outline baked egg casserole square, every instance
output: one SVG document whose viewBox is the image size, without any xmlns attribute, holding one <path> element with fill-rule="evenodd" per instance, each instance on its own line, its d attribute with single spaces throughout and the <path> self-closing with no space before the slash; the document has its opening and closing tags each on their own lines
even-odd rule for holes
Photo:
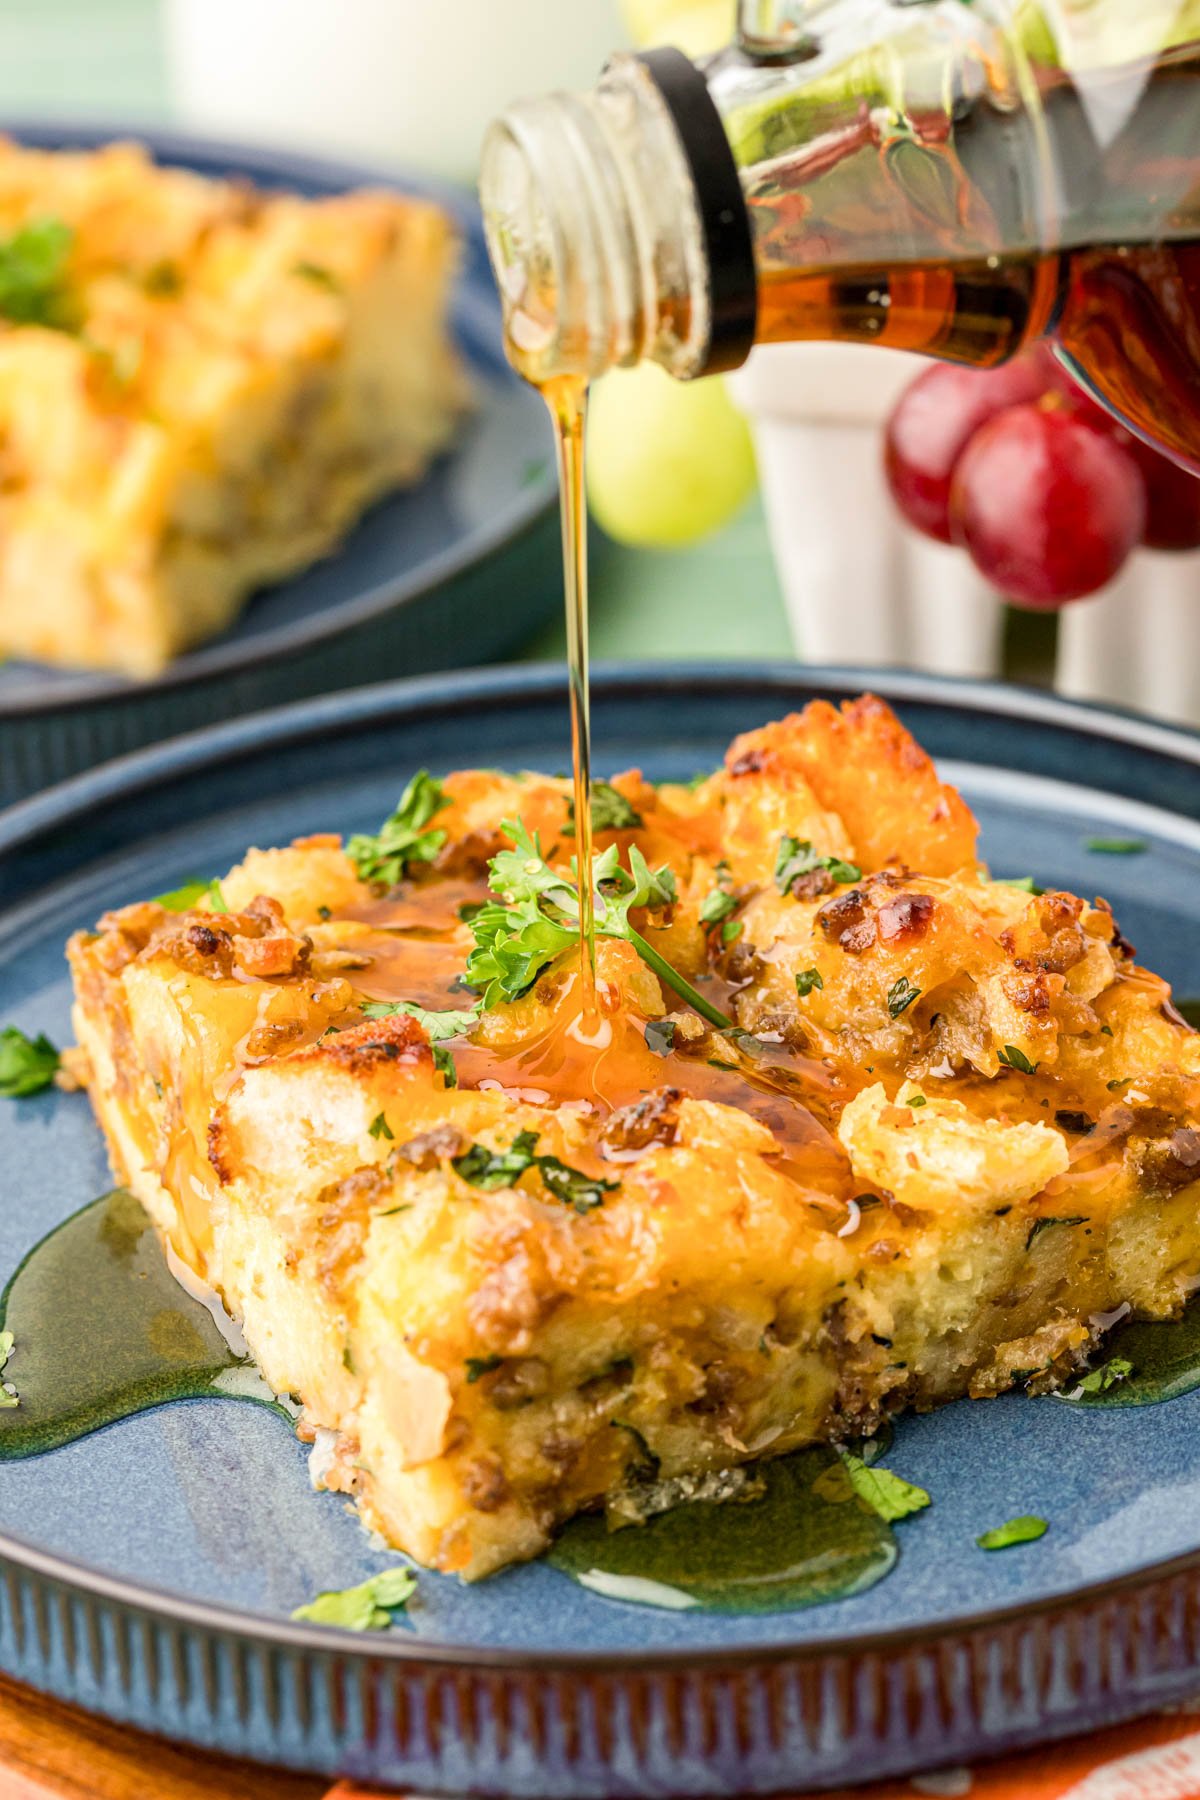
<svg viewBox="0 0 1200 1800">
<path fill-rule="evenodd" d="M 853 1442 L 902 1410 L 1071 1381 L 1115 1318 L 1175 1316 L 1200 1279 L 1200 1039 L 1174 1010 L 1168 984 L 1139 965 L 1106 903 L 989 878 L 971 811 L 884 704 L 870 695 L 838 708 L 822 703 L 736 739 L 718 772 L 692 785 L 651 785 L 635 770 L 594 786 L 595 1008 L 587 1006 L 571 875 L 577 825 L 566 780 L 483 770 L 414 778 L 378 834 L 252 850 L 222 879 L 120 908 L 69 944 L 80 1064 L 115 1167 L 185 1266 L 219 1291 L 273 1390 L 295 1396 L 321 1483 L 350 1495 L 368 1524 L 420 1563 L 473 1579 L 541 1552 L 562 1522 L 588 1508 L 629 1527 L 684 1499 L 736 1497 L 755 1462 L 808 1444 Z"/>
</svg>

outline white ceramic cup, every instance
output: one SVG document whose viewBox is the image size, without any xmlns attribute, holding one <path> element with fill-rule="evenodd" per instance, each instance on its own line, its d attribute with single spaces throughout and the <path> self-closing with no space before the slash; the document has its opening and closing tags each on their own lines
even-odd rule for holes
<svg viewBox="0 0 1200 1800">
<path fill-rule="evenodd" d="M 386 0 L 166 0 L 164 19 L 168 67 L 175 109 L 181 123 L 218 135 L 362 156 L 467 181 L 474 178 L 482 136 L 489 121 L 515 98 L 560 87 L 589 87 L 609 53 L 625 39 L 615 0 Z"/>
</svg>

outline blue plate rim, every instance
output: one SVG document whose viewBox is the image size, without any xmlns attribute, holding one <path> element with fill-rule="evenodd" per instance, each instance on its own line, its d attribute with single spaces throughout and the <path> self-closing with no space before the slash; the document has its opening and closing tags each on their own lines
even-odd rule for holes
<svg viewBox="0 0 1200 1800">
<path fill-rule="evenodd" d="M 284 662 L 400 606 L 432 594 L 534 528 L 557 507 L 557 477 L 549 466 L 488 522 L 402 577 L 376 584 L 338 608 L 334 618 L 322 613 L 295 626 L 273 626 L 253 644 L 217 642 L 191 651 L 154 679 L 139 682 L 103 672 L 82 679 L 64 694 L 0 697 L 0 718 L 67 714 L 105 702 L 166 695 L 275 662 Z M 0 134 L 39 148 L 92 148 L 108 142 L 136 141 L 162 163 L 228 163 L 230 170 L 273 186 L 315 184 L 334 188 L 381 187 L 438 202 L 452 214 L 466 242 L 482 253 L 482 223 L 475 198 L 468 188 L 398 166 L 321 156 L 99 116 L 92 118 L 15 116 L 0 120 Z M 463 291 L 456 301 L 459 316 L 471 322 L 476 334 L 486 311 L 477 297 Z"/>
<path fill-rule="evenodd" d="M 0 811 L 0 856 L 67 821 L 70 816 L 181 776 L 208 762 L 218 764 L 244 752 L 336 734 L 401 711 L 460 710 L 480 702 L 520 704 L 526 697 L 540 698 L 567 689 L 564 667 L 558 662 L 532 662 L 389 680 L 318 698 L 302 699 L 196 729 L 112 759 Z M 846 664 L 831 665 L 741 659 L 733 661 L 601 661 L 591 671 L 592 699 L 654 687 L 729 690 L 731 686 L 787 690 L 799 680 L 838 697 L 870 691 L 891 702 L 935 704 L 950 699 L 965 712 L 1052 725 L 1127 745 L 1200 768 L 1200 730 L 1161 723 L 1135 711 L 1103 707 L 1017 684 Z"/>
<path fill-rule="evenodd" d="M 329 1653 L 360 1661 L 533 1673 L 564 1666 L 573 1672 L 626 1673 L 816 1661 L 841 1656 L 896 1655 L 920 1646 L 1068 1614 L 1200 1570 L 1200 1547 L 1063 1593 L 928 1622 L 867 1633 L 834 1633 L 758 1645 L 653 1650 L 555 1651 L 551 1659 L 536 1651 L 432 1642 L 396 1633 L 361 1639 L 334 1629 L 255 1615 L 132 1582 L 40 1548 L 16 1535 L 0 1532 L 0 1559 L 61 1585 L 160 1620 L 270 1645 Z M 552 662 L 397 680 L 320 699 L 296 702 L 206 728 L 124 756 L 0 813 L 0 855 L 59 829 L 84 812 L 251 751 L 259 759 L 265 750 L 371 724 L 385 717 L 504 704 L 565 692 L 564 669 Z M 838 698 L 868 690 L 897 705 L 948 703 L 969 714 L 1051 724 L 1156 753 L 1200 772 L 1200 733 L 1030 689 L 992 682 L 841 665 L 740 661 L 602 664 L 593 671 L 593 699 L 681 687 L 775 689 L 783 696 L 801 686 Z"/>
</svg>

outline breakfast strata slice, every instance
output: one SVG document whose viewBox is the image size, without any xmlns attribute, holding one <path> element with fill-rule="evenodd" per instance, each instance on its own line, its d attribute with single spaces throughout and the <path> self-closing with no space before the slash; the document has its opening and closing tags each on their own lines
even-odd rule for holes
<svg viewBox="0 0 1200 1800">
<path fill-rule="evenodd" d="M 990 880 L 977 858 L 975 820 L 886 708 L 869 697 L 839 710 L 820 705 L 735 742 L 724 769 L 694 787 L 653 787 L 634 772 L 596 788 L 597 1010 L 586 1011 L 569 879 L 575 827 L 565 781 L 480 771 L 414 780 L 379 835 L 254 851 L 218 885 L 126 906 L 71 942 L 77 1028 L 113 1161 L 181 1259 L 222 1292 L 272 1387 L 296 1395 L 324 1483 L 353 1495 L 369 1523 L 422 1562 L 472 1578 L 540 1552 L 559 1523 L 591 1506 L 625 1526 L 688 1498 L 735 1496 L 755 1458 L 869 1433 L 895 1411 L 1022 1386 L 1044 1392 L 1075 1373 L 1116 1316 L 1176 1314 L 1200 1278 L 1200 1041 L 1174 1012 L 1166 983 L 1137 965 L 1106 904 Z"/>
<path fill-rule="evenodd" d="M 449 439 L 466 400 L 466 382 L 445 323 L 457 254 L 452 222 L 432 204 L 380 191 L 309 200 L 156 165 L 135 145 L 113 145 L 92 153 L 37 152 L 0 139 L 0 654 L 153 675 L 174 655 L 225 628 L 252 591 L 325 555 L 375 498 L 420 476 Z"/>
</svg>

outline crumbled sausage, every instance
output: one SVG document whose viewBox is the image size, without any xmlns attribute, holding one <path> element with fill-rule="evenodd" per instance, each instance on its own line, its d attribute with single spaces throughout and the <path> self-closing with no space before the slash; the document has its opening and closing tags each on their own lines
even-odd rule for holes
<svg viewBox="0 0 1200 1800">
<path fill-rule="evenodd" d="M 489 1453 L 475 1458 L 464 1472 L 462 1485 L 465 1497 L 474 1509 L 486 1513 L 497 1511 L 509 1497 L 511 1491 L 499 1459 Z"/>
<path fill-rule="evenodd" d="M 395 1156 L 421 1172 L 433 1171 L 443 1162 L 460 1153 L 464 1146 L 462 1134 L 454 1125 L 443 1124 L 415 1136 L 396 1148 Z"/>
<path fill-rule="evenodd" d="M 865 892 L 856 888 L 823 905 L 816 915 L 817 921 L 827 938 L 835 942 L 848 954 L 861 954 L 876 941 L 877 930 L 875 916 L 868 910 Z"/>
<path fill-rule="evenodd" d="M 667 1086 L 613 1112 L 600 1133 L 601 1155 L 606 1156 L 644 1150 L 653 1146 L 672 1144 L 676 1140 L 678 1128 L 678 1109 L 681 1096 L 679 1089 Z"/>
<path fill-rule="evenodd" d="M 927 934 L 934 917 L 935 903 L 930 895 L 916 893 L 901 893 L 881 906 L 877 916 L 878 937 L 884 942 L 894 945 L 916 942 Z"/>
</svg>

